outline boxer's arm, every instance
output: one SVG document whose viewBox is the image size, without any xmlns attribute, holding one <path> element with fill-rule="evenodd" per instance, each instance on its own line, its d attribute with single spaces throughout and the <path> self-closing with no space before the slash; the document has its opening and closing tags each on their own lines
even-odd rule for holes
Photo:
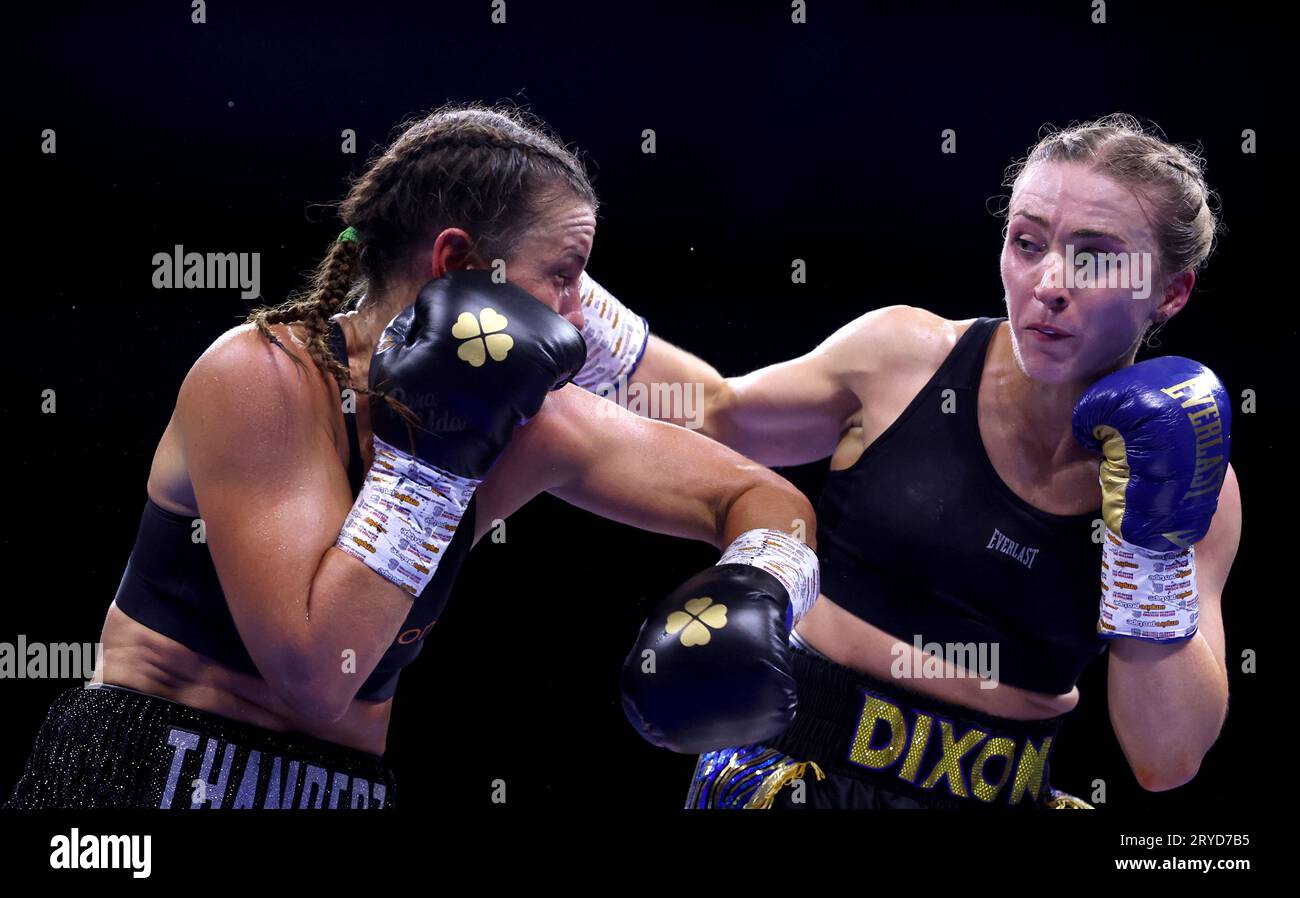
<svg viewBox="0 0 1300 898">
<path fill-rule="evenodd" d="M 626 413 L 599 397 L 571 385 L 549 395 L 541 412 L 519 431 L 477 492 L 476 539 L 488 532 L 494 519 L 503 519 L 540 492 L 549 492 L 572 504 L 612 520 L 656 532 L 709 542 L 721 549 L 741 533 L 754 528 L 783 529 L 814 545 L 815 520 L 810 502 L 786 480 L 724 446 L 686 430 Z"/>
<path fill-rule="evenodd" d="M 1240 493 L 1235 473 L 1229 464 L 1217 508 L 1205 538 L 1196 544 L 1196 579 L 1199 602 L 1198 630 L 1192 639 L 1175 644 L 1136 639 L 1116 639 L 1109 647 L 1108 686 L 1109 710 L 1113 729 L 1129 764 L 1142 787 L 1153 792 L 1173 789 L 1194 778 L 1204 757 L 1217 738 L 1227 713 L 1228 687 L 1221 603 L 1222 591 L 1239 545 L 1241 526 Z"/>
<path fill-rule="evenodd" d="M 737 377 L 723 378 L 698 358 L 652 335 L 645 354 L 631 381 L 653 389 L 655 384 L 703 384 L 704 402 L 701 432 L 768 466 L 804 464 L 832 455 L 849 419 L 861 409 L 873 377 L 921 357 L 916 342 L 930 340 L 938 316 L 921 309 L 898 305 L 874 310 L 845 325 L 808 354 Z M 665 418 L 677 424 L 685 424 L 682 414 Z"/>
<path fill-rule="evenodd" d="M 628 383 L 638 383 L 648 387 L 657 384 L 700 384 L 704 398 L 703 419 L 687 414 L 696 410 L 662 403 L 654 407 L 656 419 L 680 426 L 701 430 L 705 435 L 712 436 L 707 411 L 717 400 L 720 391 L 726 387 L 726 379 L 707 361 L 651 333 L 643 356 Z M 648 405 L 646 411 L 648 415 L 651 409 Z"/>
<path fill-rule="evenodd" d="M 329 391 L 304 352 L 305 369 L 299 368 L 287 354 L 250 329 L 240 328 L 223 338 L 198 360 L 183 384 L 177 406 L 187 464 L 214 565 L 240 637 L 265 681 L 295 712 L 308 719 L 333 719 L 343 712 L 394 639 L 410 609 L 410 596 L 333 546 L 353 501 L 329 429 L 320 421 L 320 391 Z M 355 670 L 343 672 L 344 651 L 355 651 Z"/>
</svg>

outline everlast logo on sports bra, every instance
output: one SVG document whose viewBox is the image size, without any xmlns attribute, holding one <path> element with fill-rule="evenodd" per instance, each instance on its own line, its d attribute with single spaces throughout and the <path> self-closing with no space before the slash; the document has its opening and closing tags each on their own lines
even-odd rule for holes
<svg viewBox="0 0 1300 898">
<path fill-rule="evenodd" d="M 1033 563 L 1040 549 L 1036 548 L 1024 547 L 995 528 L 986 549 L 1000 552 L 1009 556 L 1022 564 L 1028 569 L 1032 568 Z"/>
<path fill-rule="evenodd" d="M 917 710 L 903 708 L 885 698 L 864 690 L 864 705 L 849 753 L 850 762 L 879 772 L 900 763 L 897 778 L 925 790 L 935 789 L 942 782 L 951 797 L 991 803 L 1005 790 L 1004 803 L 1014 805 L 1025 799 L 1035 803 L 1045 785 L 1045 770 L 1053 739 L 1049 734 L 1037 748 L 1030 738 L 1019 739 L 994 735 L 973 725 L 958 737 L 955 723 Z"/>
</svg>

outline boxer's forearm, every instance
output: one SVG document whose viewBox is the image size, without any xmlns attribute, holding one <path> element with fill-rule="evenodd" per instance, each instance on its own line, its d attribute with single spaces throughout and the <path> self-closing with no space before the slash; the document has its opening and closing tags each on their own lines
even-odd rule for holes
<svg viewBox="0 0 1300 898">
<path fill-rule="evenodd" d="M 1162 791 L 1184 785 L 1196 775 L 1203 758 L 1217 738 L 1226 715 L 1228 698 L 1227 677 L 1204 634 L 1199 632 L 1189 640 L 1174 645 L 1135 639 L 1118 640 L 1111 645 L 1108 672 L 1108 696 L 1112 725 L 1126 757 L 1140 784 L 1149 791 Z"/>
<path fill-rule="evenodd" d="M 581 282 L 587 361 L 573 383 L 640 415 L 695 430 L 767 466 L 803 465 L 832 455 L 851 417 L 862 405 L 854 384 L 861 381 L 863 361 L 880 355 L 858 337 L 863 331 L 858 321 L 839 330 L 814 350 L 794 359 L 766 366 L 743 376 L 724 378 L 711 364 L 651 333 L 646 320 L 629 309 L 585 272 Z M 911 313 L 910 307 L 893 307 Z"/>
<path fill-rule="evenodd" d="M 838 337 L 804 356 L 769 365 L 744 375 L 724 378 L 704 360 L 651 335 L 646 351 L 629 384 L 624 404 L 629 410 L 692 429 L 764 465 L 775 467 L 804 464 L 830 456 L 840 441 L 849 418 L 862 406 L 857 395 L 849 385 Z"/>
<path fill-rule="evenodd" d="M 688 408 L 686 403 L 661 402 L 628 405 L 644 414 L 679 426 L 688 426 L 712 438 L 717 438 L 710 410 L 716 408 L 717 401 L 725 389 L 725 379 L 711 364 L 652 333 L 649 337 L 645 353 L 629 381 L 629 385 L 640 384 L 650 391 L 660 390 L 666 395 L 675 395 L 674 384 L 681 395 L 702 395 L 703 410 Z"/>
<path fill-rule="evenodd" d="M 773 475 L 772 482 L 752 486 L 740 493 L 724 508 L 719 520 L 719 547 L 727 546 L 739 535 L 753 529 L 781 530 L 792 535 L 812 548 L 816 548 L 815 513 L 807 498 L 782 479 Z"/>
</svg>

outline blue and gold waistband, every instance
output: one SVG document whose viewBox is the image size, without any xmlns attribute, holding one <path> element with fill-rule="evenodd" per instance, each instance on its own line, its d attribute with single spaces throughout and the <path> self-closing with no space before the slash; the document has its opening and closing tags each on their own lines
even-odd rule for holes
<svg viewBox="0 0 1300 898">
<path fill-rule="evenodd" d="M 810 772 L 820 779 L 825 775 L 816 763 L 799 761 L 776 750 L 757 745 L 718 750 L 702 755 L 697 766 L 686 805 L 687 809 L 721 808 L 736 809 L 769 808 L 779 791 L 794 780 L 802 778 Z"/>
</svg>

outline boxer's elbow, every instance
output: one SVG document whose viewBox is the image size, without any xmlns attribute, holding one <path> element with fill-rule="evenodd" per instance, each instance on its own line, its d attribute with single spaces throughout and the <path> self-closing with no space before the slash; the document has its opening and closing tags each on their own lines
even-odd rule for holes
<svg viewBox="0 0 1300 898">
<path fill-rule="evenodd" d="M 1159 733 L 1129 734 L 1117 729 L 1116 733 L 1135 778 L 1144 790 L 1152 792 L 1168 791 L 1186 785 L 1197 776 L 1205 758 L 1215 741 L 1223 718 L 1219 716 L 1199 721 L 1203 729 L 1171 729 Z"/>
<path fill-rule="evenodd" d="M 275 672 L 265 679 L 298 719 L 311 723 L 332 723 L 342 718 L 350 707 L 357 689 L 356 675 L 343 672 L 337 662 L 323 664 L 309 655 L 290 651 L 280 661 Z"/>
<path fill-rule="evenodd" d="M 1132 765 L 1133 772 L 1140 786 L 1145 790 L 1151 792 L 1159 792 L 1168 791 L 1185 785 L 1195 778 L 1199 771 L 1202 758 L 1180 755 L 1157 759 L 1145 759 Z"/>
<path fill-rule="evenodd" d="M 294 690 L 288 697 L 292 711 L 297 718 L 309 723 L 320 724 L 327 724 L 336 722 L 344 717 L 351 706 L 354 696 L 349 692 L 332 691 L 318 686 L 304 689 Z"/>
<path fill-rule="evenodd" d="M 744 478 L 730 494 L 718 505 L 716 515 L 716 534 L 719 547 L 727 545 L 734 536 L 751 529 L 774 529 L 788 532 L 815 548 L 815 512 L 808 498 L 796 487 L 781 476 L 762 466 L 750 463 L 744 466 Z"/>
</svg>

